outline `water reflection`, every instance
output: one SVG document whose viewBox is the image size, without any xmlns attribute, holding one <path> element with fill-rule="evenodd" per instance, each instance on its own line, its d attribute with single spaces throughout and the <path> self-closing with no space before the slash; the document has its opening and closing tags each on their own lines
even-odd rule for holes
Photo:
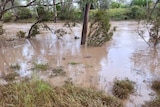
<svg viewBox="0 0 160 107">
<path fill-rule="evenodd" d="M 81 36 L 81 26 L 73 27 L 74 35 L 72 31 L 72 33 L 66 35 L 60 39 L 54 34 L 44 31 L 36 37 L 25 41 L 25 43 L 14 47 L 4 47 L 0 49 L 0 72 L 7 72 L 7 67 L 11 65 L 16 63 L 20 64 L 21 68 L 19 74 L 23 77 L 32 75 L 32 70 L 30 69 L 34 66 L 33 64 L 34 62 L 39 63 L 48 63 L 51 68 L 61 67 L 67 72 L 66 76 L 49 78 L 50 71 L 43 72 L 38 72 L 42 78 L 47 80 L 56 85 L 62 84 L 65 80 L 70 79 L 76 84 L 86 87 L 95 87 L 106 91 L 106 92 L 111 94 L 111 89 L 115 78 L 119 79 L 123 79 L 127 78 L 135 82 L 136 92 L 131 96 L 129 100 L 126 104 L 126 107 L 131 107 L 135 106 L 138 107 L 146 101 L 152 98 L 149 94 L 153 91 L 148 87 L 150 87 L 150 83 L 153 79 L 158 78 L 159 74 L 159 58 L 160 58 L 158 48 L 156 51 L 152 48 L 148 48 L 147 44 L 140 38 L 136 32 L 137 26 L 137 22 L 131 21 L 125 21 L 120 22 L 112 22 L 111 25 L 117 26 L 117 30 L 114 34 L 112 40 L 101 47 L 80 47 L 80 39 L 76 40 L 74 38 L 75 35 L 79 37 Z M 11 32 L 10 27 L 13 31 L 13 35 L 17 31 L 21 29 L 27 31 L 30 25 L 25 26 L 22 24 L 18 24 L 15 29 L 13 24 L 8 24 L 4 26 L 7 31 Z M 49 24 L 50 28 L 56 29 L 61 28 L 64 24 Z M 75 65 L 69 64 L 71 63 L 78 63 Z"/>
</svg>

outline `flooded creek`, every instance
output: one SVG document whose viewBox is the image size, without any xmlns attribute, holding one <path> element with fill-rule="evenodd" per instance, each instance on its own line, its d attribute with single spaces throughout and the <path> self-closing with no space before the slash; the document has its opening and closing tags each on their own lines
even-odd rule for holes
<svg viewBox="0 0 160 107">
<path fill-rule="evenodd" d="M 65 29 L 71 32 L 58 39 L 56 35 L 48 31 L 43 31 L 38 35 L 36 37 L 29 40 L 23 40 L 17 41 L 16 45 L 7 47 L 0 47 L 0 75 L 6 74 L 9 72 L 8 69 L 9 66 L 15 64 L 19 64 L 21 68 L 16 72 L 22 77 L 30 77 L 34 75 L 37 75 L 55 85 L 63 84 L 65 80 L 70 80 L 75 84 L 80 85 L 84 87 L 92 87 L 97 88 L 111 94 L 111 89 L 113 85 L 114 80 L 117 79 L 122 80 L 127 78 L 135 83 L 135 88 L 136 90 L 134 94 L 130 96 L 129 100 L 125 103 L 127 107 L 141 107 L 142 104 L 144 104 L 144 101 L 148 101 L 155 97 L 153 92 L 150 87 L 152 80 L 157 79 L 160 75 L 159 71 L 160 65 L 160 53 L 158 49 L 159 47 L 155 50 L 147 45 L 140 37 L 136 31 L 138 23 L 133 21 L 121 21 L 117 22 L 111 22 L 111 26 L 116 26 L 116 31 L 114 32 L 113 39 L 101 47 L 84 47 L 80 45 L 80 39 L 74 39 L 74 36 L 81 37 L 81 25 L 77 25 L 76 27 L 73 27 L 73 32 L 66 28 Z M 4 24 L 4 28 L 6 32 L 7 36 L 15 36 L 19 30 L 28 31 L 31 24 Z M 32 70 L 34 63 L 47 63 L 50 69 L 46 71 L 36 72 Z M 66 72 L 66 76 L 56 76 L 50 77 L 52 69 L 60 67 Z M 63 27 L 63 23 L 57 24 L 52 23 L 48 25 L 54 30 Z M 4 80 L 0 78 L 1 82 L 0 83 L 4 82 Z"/>
</svg>

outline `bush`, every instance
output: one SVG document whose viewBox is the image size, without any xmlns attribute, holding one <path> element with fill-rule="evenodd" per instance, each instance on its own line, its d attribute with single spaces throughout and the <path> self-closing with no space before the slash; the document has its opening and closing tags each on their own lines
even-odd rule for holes
<svg viewBox="0 0 160 107">
<path fill-rule="evenodd" d="M 133 19 L 141 19 L 145 17 L 145 10 L 142 8 L 138 6 L 132 6 L 131 9 L 130 17 Z"/>
<path fill-rule="evenodd" d="M 20 31 L 16 33 L 16 36 L 19 38 L 25 38 L 26 32 Z"/>
<path fill-rule="evenodd" d="M 160 81 L 156 81 L 158 80 L 154 81 L 153 80 L 151 87 L 158 95 L 158 97 L 150 101 L 146 102 L 145 103 L 142 107 L 160 107 Z"/>
<path fill-rule="evenodd" d="M 152 84 L 151 88 L 159 94 L 160 94 L 160 81 L 153 81 Z"/>
<path fill-rule="evenodd" d="M 116 80 L 115 82 L 114 80 L 114 85 L 112 90 L 113 94 L 114 95 L 119 98 L 122 99 L 127 99 L 129 96 L 129 94 L 133 93 L 134 89 L 134 86 L 132 82 L 128 80 L 123 80 L 119 81 L 121 80 Z"/>
<path fill-rule="evenodd" d="M 2 18 L 3 22 L 7 22 L 11 21 L 12 17 L 12 14 L 10 12 L 6 12 L 3 16 L 3 20 Z"/>
<path fill-rule="evenodd" d="M 48 21 L 53 20 L 54 16 L 54 13 L 47 10 L 45 10 L 45 8 L 41 6 L 39 7 L 37 7 L 38 18 L 42 20 L 43 21 Z"/>
<path fill-rule="evenodd" d="M 130 19 L 130 14 L 131 10 L 128 8 L 120 8 L 116 9 L 109 9 L 108 12 L 110 18 L 114 20 L 119 20 Z"/>
<path fill-rule="evenodd" d="M 32 18 L 32 15 L 30 10 L 26 8 L 20 8 L 19 10 L 18 8 L 17 14 L 17 18 L 20 19 L 27 19 Z"/>
<path fill-rule="evenodd" d="M 112 2 L 111 4 L 111 8 L 119 8 L 121 4 L 117 2 Z"/>
<path fill-rule="evenodd" d="M 110 30 L 110 27 L 108 15 L 106 11 L 104 10 L 100 10 L 96 11 L 94 14 L 93 12 L 93 16 L 91 20 L 90 29 L 90 33 L 89 31 L 88 36 L 87 45 L 90 46 L 101 46 L 112 38 L 113 32 L 108 31 Z"/>
<path fill-rule="evenodd" d="M 151 101 L 147 102 L 145 102 L 145 104 L 141 106 L 143 107 L 160 107 L 160 98 L 157 98 Z"/>
<path fill-rule="evenodd" d="M 62 10 L 58 13 L 58 18 L 61 20 L 74 20 L 75 21 L 82 20 L 82 12 L 74 9 L 72 9 L 68 10 L 67 8 Z"/>
</svg>

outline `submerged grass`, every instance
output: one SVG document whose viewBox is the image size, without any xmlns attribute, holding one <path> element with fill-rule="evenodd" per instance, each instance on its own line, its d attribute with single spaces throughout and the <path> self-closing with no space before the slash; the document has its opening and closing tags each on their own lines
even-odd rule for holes
<svg viewBox="0 0 160 107">
<path fill-rule="evenodd" d="M 141 106 L 144 107 L 160 107 L 160 97 L 157 98 L 151 101 L 147 102 L 145 102 L 145 104 Z"/>
<path fill-rule="evenodd" d="M 154 81 L 153 80 L 151 88 L 158 94 L 160 95 L 160 81 L 156 81 L 158 80 Z"/>
<path fill-rule="evenodd" d="M 122 81 L 118 80 L 115 80 L 114 83 L 113 90 L 112 88 L 113 95 L 121 99 L 127 99 L 132 92 L 133 94 L 134 88 L 134 86 L 132 82 L 128 80 L 120 80 Z"/>
<path fill-rule="evenodd" d="M 145 103 L 142 107 L 160 107 L 160 81 L 155 80 L 154 82 L 153 80 L 151 87 L 157 94 L 157 98 L 154 99 L 150 101 L 146 102 Z"/>
<path fill-rule="evenodd" d="M 66 74 L 66 73 L 63 69 L 62 67 L 56 67 L 58 68 L 54 68 L 51 72 L 50 77 L 59 76 L 65 76 Z"/>
<path fill-rule="evenodd" d="M 91 89 L 86 89 L 78 87 L 75 86 L 70 83 L 67 83 L 61 87 L 53 87 L 51 86 L 47 83 L 43 81 L 37 80 L 39 81 L 30 81 L 18 83 L 10 83 L 6 85 L 1 85 L 0 88 L 0 105 L 3 107 L 9 106 L 16 107 L 123 107 L 122 103 L 116 98 L 109 96 L 108 96 L 102 92 Z"/>
<path fill-rule="evenodd" d="M 67 64 L 73 65 L 77 65 L 81 63 L 75 62 L 71 62 Z"/>
<path fill-rule="evenodd" d="M 46 71 L 49 67 L 47 63 L 45 64 L 39 63 L 41 64 L 34 63 L 34 67 L 33 70 L 42 71 Z"/>
<path fill-rule="evenodd" d="M 11 72 L 13 73 L 10 73 L 6 75 L 2 76 L 3 79 L 7 81 L 11 81 L 15 80 L 16 77 L 20 75 L 16 72 Z"/>
<path fill-rule="evenodd" d="M 9 68 L 16 70 L 20 70 L 20 68 L 21 68 L 19 64 L 18 63 L 14 65 L 9 66 L 11 67 Z"/>
</svg>

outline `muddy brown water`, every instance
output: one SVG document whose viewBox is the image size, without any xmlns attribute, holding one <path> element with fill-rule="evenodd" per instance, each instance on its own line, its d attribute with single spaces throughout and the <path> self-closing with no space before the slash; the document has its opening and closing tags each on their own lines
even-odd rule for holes
<svg viewBox="0 0 160 107">
<path fill-rule="evenodd" d="M 116 31 L 114 32 L 113 39 L 101 47 L 84 47 L 80 46 L 80 39 L 74 39 L 74 35 L 75 36 L 81 37 L 81 25 L 77 25 L 76 27 L 73 27 L 73 32 L 66 28 L 65 28 L 69 33 L 59 39 L 58 39 L 56 35 L 48 31 L 44 30 L 41 31 L 41 34 L 36 37 L 29 40 L 23 40 L 17 41 L 16 45 L 10 46 L 1 47 L 0 52 L 0 75 L 7 74 L 9 66 L 17 63 L 22 67 L 18 72 L 21 77 L 29 77 L 37 75 L 55 85 L 63 84 L 67 80 L 71 80 L 75 84 L 80 85 L 84 87 L 92 87 L 97 88 L 111 94 L 111 89 L 113 85 L 113 81 L 116 79 L 122 80 L 127 78 L 132 81 L 136 83 L 135 86 L 136 91 L 125 103 L 126 107 L 141 107 L 142 104 L 144 104 L 144 101 L 148 101 L 155 97 L 153 92 L 150 88 L 151 81 L 158 78 L 160 74 L 159 71 L 160 66 L 159 59 L 160 57 L 158 48 L 155 50 L 147 45 L 138 35 L 136 31 L 137 27 L 137 22 L 133 21 L 121 21 L 117 22 L 111 22 L 111 26 L 116 26 Z M 62 67 L 67 74 L 63 76 L 50 77 L 51 71 L 39 72 L 34 72 L 31 70 L 34 62 L 39 63 L 47 63 L 51 68 Z M 14 37 L 19 30 L 28 31 L 31 24 L 12 24 L 4 24 L 4 28 L 6 32 L 5 36 Z M 52 23 L 47 24 L 54 30 L 56 30 L 63 27 L 63 23 L 58 23 L 56 24 Z M 5 82 L 2 78 L 1 83 Z M 75 62 L 77 64 L 71 64 Z M 147 33 L 146 36 L 147 39 Z"/>
</svg>

